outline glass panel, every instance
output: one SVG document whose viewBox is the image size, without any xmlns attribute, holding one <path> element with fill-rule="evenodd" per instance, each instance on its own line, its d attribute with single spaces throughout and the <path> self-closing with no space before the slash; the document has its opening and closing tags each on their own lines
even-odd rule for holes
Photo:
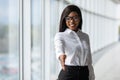
<svg viewBox="0 0 120 80">
<path fill-rule="evenodd" d="M 19 0 L 0 0 L 0 80 L 19 80 L 19 4 Z"/>
<path fill-rule="evenodd" d="M 31 50 L 32 54 L 32 61 L 31 59 L 32 63 L 32 69 L 31 67 L 32 71 L 32 80 L 42 80 L 42 73 L 41 75 L 42 71 L 42 64 L 41 66 L 42 62 L 42 46 L 41 48 L 42 44 L 42 29 L 41 14 L 41 5 L 40 7 L 41 0 L 31 0 L 32 10 L 31 9 L 32 13 L 32 16 L 31 14 L 32 20 L 31 18 L 32 22 L 31 27 L 32 31 L 31 38 L 32 39 L 31 43 L 32 45 L 31 46 L 32 52 Z"/>
<path fill-rule="evenodd" d="M 61 14 L 64 8 L 67 4 L 63 1 L 54 0 L 50 0 L 50 11 L 51 9 L 50 14 L 51 14 L 50 17 L 50 42 L 51 40 L 50 44 L 51 42 L 50 47 L 50 51 L 51 49 L 50 55 L 51 53 L 50 60 L 50 80 L 56 80 L 58 76 L 60 69 L 60 65 L 58 64 L 59 62 L 56 58 L 54 44 L 54 39 L 55 35 L 59 30 L 59 20 L 61 19 L 59 19 L 61 16 Z M 69 1 L 71 0 L 67 0 Z"/>
<path fill-rule="evenodd" d="M 59 17 L 59 6 L 60 8 L 59 4 L 63 2 L 60 1 L 60 2 L 56 0 L 50 0 L 50 5 L 51 3 L 50 7 L 51 11 L 50 12 L 51 16 L 50 14 L 50 37 L 51 35 L 50 40 L 51 41 L 50 44 L 51 42 L 50 47 L 50 51 L 51 49 L 50 55 L 51 53 L 50 60 L 50 80 L 56 80 L 58 75 L 57 75 L 59 72 L 58 68 L 59 70 L 58 60 L 57 62 L 55 52 L 54 48 L 55 50 L 54 45 L 54 37 L 56 33 L 57 31 L 58 33 L 59 23 L 58 25 L 59 21 L 58 23 L 59 19 L 58 21 Z"/>
</svg>

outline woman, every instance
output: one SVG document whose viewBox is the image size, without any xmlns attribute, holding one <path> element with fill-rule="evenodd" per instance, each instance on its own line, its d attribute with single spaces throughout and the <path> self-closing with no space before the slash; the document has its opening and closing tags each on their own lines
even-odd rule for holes
<svg viewBox="0 0 120 80">
<path fill-rule="evenodd" d="M 59 80 L 95 80 L 94 72 L 92 64 L 92 60 L 90 48 L 89 38 L 87 34 L 82 32 L 82 22 L 83 22 L 81 13 L 80 8 L 79 8 L 75 5 L 70 5 L 66 7 L 62 13 L 59 27 L 59 31 L 55 36 L 55 41 L 54 39 L 55 44 L 56 56 L 57 58 L 60 62 L 62 69 L 59 74 L 58 79 Z"/>
</svg>

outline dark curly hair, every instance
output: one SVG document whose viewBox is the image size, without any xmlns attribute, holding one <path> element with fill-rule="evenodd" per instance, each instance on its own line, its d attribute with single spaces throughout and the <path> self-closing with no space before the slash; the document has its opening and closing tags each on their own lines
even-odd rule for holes
<svg viewBox="0 0 120 80">
<path fill-rule="evenodd" d="M 65 17 L 67 17 L 71 12 L 75 11 L 73 12 L 77 12 L 77 13 L 80 18 L 80 22 L 78 26 L 79 29 L 82 30 L 82 21 L 83 23 L 81 11 L 79 7 L 75 5 L 68 5 L 63 11 L 61 16 L 59 28 L 59 32 L 64 32 L 66 28 L 69 28 L 66 26 Z"/>
</svg>

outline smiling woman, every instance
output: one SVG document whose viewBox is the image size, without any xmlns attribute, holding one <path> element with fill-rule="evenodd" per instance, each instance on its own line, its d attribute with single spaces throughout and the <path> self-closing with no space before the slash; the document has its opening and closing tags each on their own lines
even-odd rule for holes
<svg viewBox="0 0 120 80">
<path fill-rule="evenodd" d="M 60 20 L 59 31 L 60 32 L 56 33 L 54 41 L 56 54 L 57 59 L 60 61 L 61 69 L 61 70 L 58 76 L 58 80 L 95 80 L 94 70 L 92 64 L 91 48 L 90 45 L 89 37 L 87 33 L 82 32 L 82 16 L 80 8 L 75 5 L 68 5 L 63 11 Z"/>
</svg>

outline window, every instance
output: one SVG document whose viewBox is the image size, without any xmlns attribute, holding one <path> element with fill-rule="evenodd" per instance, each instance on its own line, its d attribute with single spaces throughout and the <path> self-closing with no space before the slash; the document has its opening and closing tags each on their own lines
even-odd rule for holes
<svg viewBox="0 0 120 80">
<path fill-rule="evenodd" d="M 51 0 L 50 4 L 51 3 L 50 7 L 51 5 L 50 9 L 51 7 L 50 15 L 51 13 L 50 18 L 50 37 L 51 35 L 50 40 L 50 47 L 51 45 L 50 50 L 51 51 L 50 54 L 51 54 L 50 61 L 50 80 L 56 80 L 57 75 L 56 74 L 57 71 L 58 73 L 57 68 L 58 70 L 57 63 L 55 54 L 54 45 L 54 37 L 57 31 L 58 31 L 58 25 L 59 27 L 58 23 L 59 13 L 58 9 L 59 11 L 58 2 L 59 1 Z"/>
<path fill-rule="evenodd" d="M 19 80 L 19 4 L 19 0 L 1 0 L 0 3 L 0 80 Z"/>
<path fill-rule="evenodd" d="M 31 15 L 31 57 L 32 61 L 31 59 L 32 66 L 31 64 L 32 78 L 32 80 L 42 80 L 42 76 L 43 78 L 42 73 L 42 57 L 43 59 L 42 54 L 42 22 L 41 18 L 42 20 L 41 13 L 42 15 L 41 10 L 41 0 L 31 0 L 31 8 L 32 6 L 31 10 L 32 14 Z"/>
</svg>

